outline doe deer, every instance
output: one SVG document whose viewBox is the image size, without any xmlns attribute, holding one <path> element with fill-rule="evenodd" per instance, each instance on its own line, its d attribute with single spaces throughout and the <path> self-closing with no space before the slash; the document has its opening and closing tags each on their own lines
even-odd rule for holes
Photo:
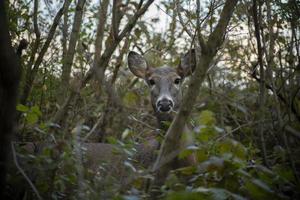
<svg viewBox="0 0 300 200">
<path fill-rule="evenodd" d="M 128 55 L 128 65 L 131 72 L 136 76 L 145 80 L 150 89 L 151 98 L 151 102 L 155 115 L 157 119 L 159 128 L 165 129 L 165 122 L 172 122 L 173 119 L 181 104 L 182 98 L 182 83 L 184 79 L 188 76 L 192 74 L 195 69 L 196 65 L 196 59 L 195 51 L 194 48 L 181 57 L 180 62 L 177 68 L 175 68 L 168 66 L 163 66 L 156 68 L 150 66 L 145 58 L 141 55 L 131 50 Z M 180 142 L 180 148 L 182 149 L 189 145 L 193 144 L 193 136 L 190 131 L 186 129 Z M 153 145 L 150 147 L 150 151 L 154 152 L 153 151 L 158 148 L 159 144 L 155 140 L 150 138 L 148 142 Z M 194 163 L 195 161 L 194 156 L 192 155 L 188 157 L 188 163 Z"/>
</svg>

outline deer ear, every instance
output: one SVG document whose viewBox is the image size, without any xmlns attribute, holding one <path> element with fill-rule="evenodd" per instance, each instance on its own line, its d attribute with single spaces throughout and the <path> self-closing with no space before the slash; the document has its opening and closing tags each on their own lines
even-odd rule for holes
<svg viewBox="0 0 300 200">
<path fill-rule="evenodd" d="M 192 49 L 186 53 L 180 60 L 180 63 L 177 69 L 177 73 L 182 77 L 185 77 L 190 75 L 194 72 L 196 65 L 196 56 L 195 49 Z"/>
<path fill-rule="evenodd" d="M 141 55 L 133 51 L 130 51 L 128 55 L 128 66 L 131 72 L 136 76 L 140 78 L 145 78 L 146 73 L 147 69 L 147 63 L 144 57 Z"/>
</svg>

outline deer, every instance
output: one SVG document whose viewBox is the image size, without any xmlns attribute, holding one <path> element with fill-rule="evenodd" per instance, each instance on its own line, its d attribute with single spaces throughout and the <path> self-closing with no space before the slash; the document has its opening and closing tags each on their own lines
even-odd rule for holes
<svg viewBox="0 0 300 200">
<path fill-rule="evenodd" d="M 166 122 L 172 122 L 172 121 L 180 107 L 183 95 L 182 90 L 182 84 L 185 78 L 191 75 L 195 69 L 196 63 L 195 50 L 193 49 L 182 56 L 179 64 L 176 68 L 169 66 L 163 66 L 155 68 L 149 65 L 146 59 L 141 55 L 133 51 L 128 52 L 128 68 L 135 76 L 145 81 L 150 91 L 150 96 L 152 108 L 157 121 L 157 126 L 158 128 L 166 131 L 167 127 L 165 126 Z M 84 158 L 85 162 L 82 164 L 94 172 L 97 173 L 101 164 L 106 163 L 110 166 L 111 174 L 120 177 L 120 182 L 128 184 L 134 175 L 124 168 L 123 162 L 127 159 L 125 154 L 121 152 L 116 153 L 116 146 L 111 144 L 99 143 L 82 143 L 81 146 L 85 149 Z M 140 161 L 146 157 L 149 156 L 153 157 L 153 152 L 157 150 L 160 144 L 155 138 L 150 138 L 147 145 L 142 144 L 139 146 L 140 152 L 147 152 L 140 155 L 142 155 L 138 161 Z M 28 152 L 33 153 L 39 151 L 44 148 L 43 145 L 39 144 L 27 143 L 25 146 Z M 181 147 L 182 149 L 192 144 L 193 138 L 188 135 L 181 143 Z M 145 164 L 150 167 L 154 163 L 154 159 L 149 159 Z M 189 163 L 193 162 L 193 158 L 191 158 L 189 162 Z M 61 153 L 58 149 L 58 154 Z"/>
<path fill-rule="evenodd" d="M 192 49 L 181 57 L 179 65 L 175 68 L 170 66 L 162 66 L 155 68 L 149 65 L 146 59 L 141 55 L 131 50 L 128 55 L 128 66 L 131 72 L 137 77 L 145 81 L 148 86 L 150 90 L 150 95 L 151 103 L 157 122 L 158 128 L 166 131 L 167 128 L 165 124 L 170 124 L 175 116 L 180 107 L 183 95 L 182 90 L 182 84 L 185 78 L 189 76 L 194 72 L 196 65 L 196 56 L 195 49 Z M 180 144 L 180 148 L 183 149 L 190 145 L 192 145 L 194 140 L 191 132 L 186 126 Z M 153 138 L 150 138 L 148 142 L 150 145 L 150 152 L 158 148 L 160 144 Z M 194 156 L 189 156 L 188 163 L 192 164 L 196 162 Z"/>
</svg>

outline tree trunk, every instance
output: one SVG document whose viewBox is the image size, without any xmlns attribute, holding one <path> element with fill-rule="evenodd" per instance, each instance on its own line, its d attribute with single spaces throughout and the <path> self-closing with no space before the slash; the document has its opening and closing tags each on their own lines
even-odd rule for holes
<svg viewBox="0 0 300 200">
<path fill-rule="evenodd" d="M 257 43 L 258 55 L 258 59 L 260 79 L 260 84 L 259 105 L 259 109 L 261 120 L 261 122 L 258 128 L 260 139 L 262 153 L 264 164 L 268 166 L 266 150 L 265 138 L 264 133 L 264 123 L 265 113 L 264 109 L 265 103 L 265 72 L 263 64 L 263 54 L 261 43 L 260 25 L 261 21 L 259 18 L 261 15 L 261 8 L 259 8 L 259 15 L 258 17 L 256 0 L 253 0 L 253 5 L 252 9 L 253 13 L 253 18 L 255 29 L 255 35 Z"/>
<path fill-rule="evenodd" d="M 9 33 L 6 14 L 5 9 L 5 1 L 0 1 L 0 58 L 1 62 L 0 67 L 0 128 L 0 199 L 5 199 L 4 194 L 6 187 L 6 172 L 7 158 L 10 151 L 10 146 L 11 136 L 13 133 L 13 128 L 15 120 L 17 91 L 19 83 L 20 75 L 20 65 L 19 60 L 14 51 L 11 44 L 11 39 Z"/>
<path fill-rule="evenodd" d="M 64 58 L 63 59 L 63 63 L 61 79 L 61 89 L 59 94 L 60 96 L 62 95 L 68 90 L 71 71 L 76 47 L 79 36 L 80 28 L 81 30 L 82 19 L 84 7 L 86 0 L 79 0 L 76 7 L 71 35 L 70 34 L 70 39 L 67 52 Z"/>
</svg>

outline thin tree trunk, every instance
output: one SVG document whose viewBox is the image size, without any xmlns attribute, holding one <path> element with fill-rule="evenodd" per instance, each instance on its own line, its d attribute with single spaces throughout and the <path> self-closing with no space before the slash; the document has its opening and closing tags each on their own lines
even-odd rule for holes
<svg viewBox="0 0 300 200">
<path fill-rule="evenodd" d="M 114 84 L 117 78 L 120 67 L 123 65 L 123 58 L 125 54 L 128 50 L 130 42 L 129 36 L 125 39 L 124 44 L 117 59 L 116 60 L 116 65 L 113 71 L 113 74 L 111 80 L 111 85 L 115 85 Z"/>
<path fill-rule="evenodd" d="M 62 55 L 63 56 L 62 61 L 63 63 L 63 59 L 66 57 L 68 48 L 67 49 L 68 39 L 68 30 L 69 26 L 68 21 L 69 21 L 69 17 L 68 13 L 69 15 L 68 9 L 66 9 L 63 16 L 62 34 L 62 46 L 63 50 Z"/>
<path fill-rule="evenodd" d="M 104 31 L 106 23 L 107 17 L 107 13 L 109 2 L 109 0 L 103 0 L 100 6 L 98 15 L 99 19 L 98 25 L 97 28 L 96 38 L 95 45 L 95 56 L 93 65 L 95 65 L 95 63 L 100 62 L 98 61 L 101 55 L 102 51 L 102 44 L 104 35 Z"/>
<path fill-rule="evenodd" d="M 62 42 L 62 60 L 61 58 L 62 66 L 62 71 L 64 67 L 64 61 L 66 57 L 68 49 L 68 38 L 69 20 L 69 9 L 66 9 L 63 15 L 62 35 L 61 44 Z M 64 94 L 65 96 L 64 90 L 60 89 L 58 91 L 57 98 L 57 102 L 62 103 L 64 101 L 65 97 Z"/>
<path fill-rule="evenodd" d="M 260 139 L 263 161 L 266 166 L 268 166 L 268 165 L 265 140 L 264 131 L 264 123 L 263 121 L 265 117 L 265 113 L 264 109 L 265 103 L 265 72 L 263 64 L 263 53 L 261 43 L 260 26 L 261 20 L 259 19 L 261 15 L 261 8 L 259 8 L 259 12 L 258 14 L 257 4 L 256 0 L 253 0 L 253 5 L 252 9 L 253 13 L 253 18 L 255 29 L 255 35 L 257 43 L 258 55 L 258 60 L 260 76 L 260 87 L 259 102 L 259 109 L 261 120 L 261 122 L 258 128 Z"/>
<path fill-rule="evenodd" d="M 76 47 L 79 36 L 80 28 L 81 30 L 82 19 L 84 7 L 86 0 L 78 0 L 74 17 L 73 25 L 68 48 L 66 55 L 63 59 L 63 63 L 61 79 L 61 90 L 60 94 L 62 94 L 66 91 L 68 90 L 71 71 Z"/>
</svg>

